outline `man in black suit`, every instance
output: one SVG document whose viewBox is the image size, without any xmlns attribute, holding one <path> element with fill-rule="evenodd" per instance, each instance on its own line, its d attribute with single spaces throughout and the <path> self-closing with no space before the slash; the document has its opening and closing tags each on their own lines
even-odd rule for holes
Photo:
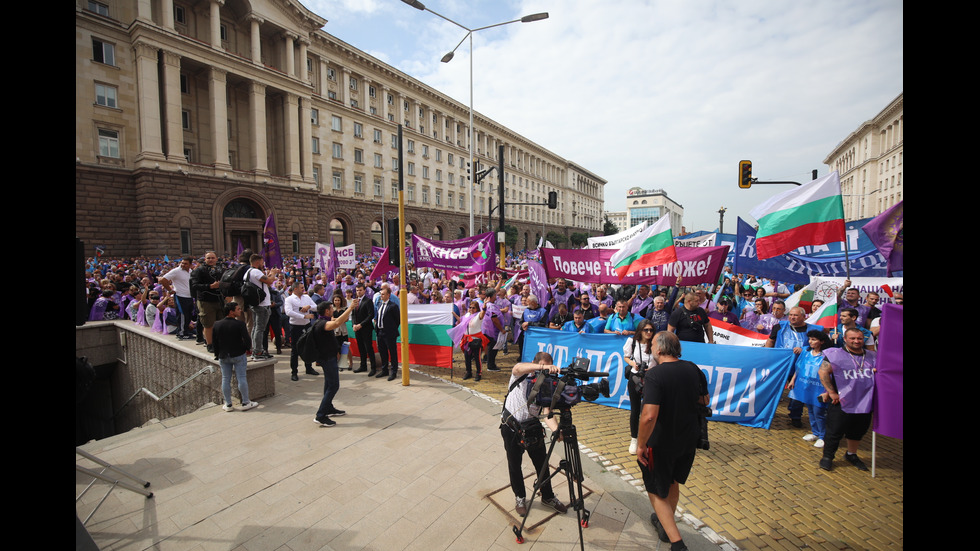
<svg viewBox="0 0 980 551">
<path fill-rule="evenodd" d="M 375 376 L 379 378 L 387 376 L 389 382 L 397 377 L 397 346 L 396 342 L 399 333 L 400 315 L 398 305 L 391 298 L 391 289 L 385 285 L 380 292 L 380 297 L 375 318 L 375 325 L 377 332 L 378 349 L 381 357 L 382 371 Z"/>
<path fill-rule="evenodd" d="M 373 320 L 375 312 L 373 302 L 365 299 L 366 289 L 364 283 L 358 283 L 355 288 L 356 297 L 360 300 L 358 308 L 352 314 L 352 322 L 358 350 L 360 354 L 360 367 L 353 372 L 360 373 L 367 371 L 367 362 L 369 357 L 371 366 L 368 377 L 375 377 L 377 373 L 377 363 L 374 353 L 372 338 L 374 325 Z"/>
</svg>

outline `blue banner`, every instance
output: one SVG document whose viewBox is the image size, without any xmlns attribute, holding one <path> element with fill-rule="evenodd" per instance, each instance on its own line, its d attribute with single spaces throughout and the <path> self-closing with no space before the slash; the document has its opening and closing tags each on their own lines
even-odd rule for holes
<svg viewBox="0 0 980 551">
<path fill-rule="evenodd" d="M 735 272 L 771 279 L 787 283 L 808 284 L 811 276 L 843 277 L 848 273 L 843 254 L 843 243 L 834 243 L 817 247 L 803 247 L 807 250 L 808 256 L 793 253 L 779 256 L 764 260 L 758 260 L 755 247 L 756 230 L 739 217 L 737 240 L 735 248 Z M 847 223 L 847 232 L 849 243 L 850 277 L 887 277 L 886 261 L 860 229 L 868 220 Z"/>
<path fill-rule="evenodd" d="M 792 350 L 682 342 L 683 359 L 696 363 L 706 375 L 713 421 L 734 422 L 745 426 L 769 429 L 795 357 Z M 545 351 L 552 355 L 557 366 L 567 367 L 575 357 L 589 358 L 591 371 L 609 372 L 610 398 L 600 397 L 595 403 L 625 409 L 630 407 L 624 370 L 623 349 L 627 339 L 618 335 L 606 334 L 580 334 L 533 327 L 528 327 L 521 361 L 530 362 L 538 351 Z M 600 379 L 594 378 L 587 382 L 595 382 Z"/>
</svg>

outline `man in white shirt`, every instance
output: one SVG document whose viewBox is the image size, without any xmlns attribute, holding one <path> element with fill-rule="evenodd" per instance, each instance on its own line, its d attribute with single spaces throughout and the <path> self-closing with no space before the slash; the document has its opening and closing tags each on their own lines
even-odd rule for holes
<svg viewBox="0 0 980 551">
<path fill-rule="evenodd" d="M 190 273 L 192 260 L 191 256 L 184 256 L 178 266 L 161 277 L 159 282 L 169 293 L 172 289 L 176 294 L 176 301 L 179 313 L 179 322 L 177 334 L 177 338 L 181 340 L 194 339 L 196 337 L 190 327 L 192 319 L 193 301 L 190 288 Z"/>
<path fill-rule="evenodd" d="M 269 285 L 273 284 L 279 270 L 274 268 L 267 273 L 263 271 L 265 261 L 261 255 L 253 254 L 250 258 L 250 268 L 246 274 L 246 279 L 265 293 L 258 305 L 250 307 L 254 318 L 254 323 L 251 336 L 252 340 L 252 360 L 271 359 L 272 355 L 265 350 L 261 350 L 264 341 L 263 334 L 268 331 L 269 319 L 271 312 L 271 302 Z"/>
<path fill-rule="evenodd" d="M 305 288 L 302 282 L 296 282 L 291 286 L 290 295 L 284 299 L 284 310 L 289 320 L 290 332 L 290 341 L 292 345 L 290 357 L 291 380 L 298 381 L 298 367 L 300 350 L 296 344 L 304 329 L 315 319 L 316 304 L 312 298 L 305 292 Z M 310 363 L 305 363 L 306 375 L 320 375 Z"/>
</svg>

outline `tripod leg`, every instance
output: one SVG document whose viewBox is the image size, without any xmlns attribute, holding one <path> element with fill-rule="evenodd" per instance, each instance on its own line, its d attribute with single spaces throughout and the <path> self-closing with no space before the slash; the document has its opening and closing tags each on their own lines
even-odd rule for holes
<svg viewBox="0 0 980 551">
<path fill-rule="evenodd" d="M 523 543 L 524 541 L 522 534 L 524 527 L 530 514 L 530 510 L 536 495 L 545 482 L 550 480 L 554 474 L 544 479 L 544 473 L 547 469 L 552 454 L 558 441 L 558 437 L 560 433 L 552 433 L 551 439 L 542 467 L 537 472 L 534 486 L 530 498 L 527 503 L 528 513 L 522 520 L 520 527 L 514 526 L 513 530 L 515 534 L 517 543 Z"/>
</svg>

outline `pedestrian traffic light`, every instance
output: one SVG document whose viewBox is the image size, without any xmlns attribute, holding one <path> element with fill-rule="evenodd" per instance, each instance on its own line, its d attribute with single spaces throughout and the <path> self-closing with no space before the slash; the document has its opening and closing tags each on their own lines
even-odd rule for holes
<svg viewBox="0 0 980 551">
<path fill-rule="evenodd" d="M 751 187 L 752 181 L 752 165 L 751 161 L 745 160 L 739 161 L 739 187 L 743 189 L 747 189 Z"/>
<path fill-rule="evenodd" d="M 548 191 L 548 209 L 557 209 L 557 201 L 558 195 L 556 191 Z"/>
</svg>

